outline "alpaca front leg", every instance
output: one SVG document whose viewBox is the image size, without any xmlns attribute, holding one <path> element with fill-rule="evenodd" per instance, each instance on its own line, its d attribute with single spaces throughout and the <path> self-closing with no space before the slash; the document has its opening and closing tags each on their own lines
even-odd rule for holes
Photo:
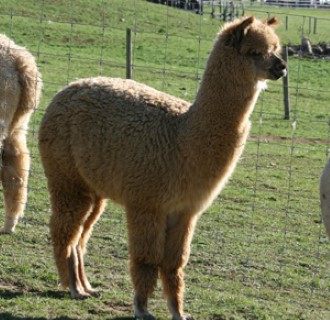
<svg viewBox="0 0 330 320">
<path fill-rule="evenodd" d="M 134 300 L 134 314 L 137 319 L 156 319 L 153 315 L 148 312 L 147 306 L 149 297 L 153 292 L 156 286 L 158 277 L 158 266 L 163 259 L 166 224 L 166 217 L 156 213 L 145 211 L 144 209 L 140 210 L 135 208 L 132 210 L 127 209 L 128 235 L 129 241 L 130 267 L 131 275 L 135 293 Z"/>
<path fill-rule="evenodd" d="M 190 245 L 197 219 L 197 215 L 192 217 L 183 215 L 181 216 L 177 215 L 170 218 L 168 222 L 167 237 L 165 247 L 164 258 L 160 268 L 160 276 L 163 283 L 164 292 L 167 299 L 168 307 L 172 315 L 172 320 L 192 320 L 193 317 L 185 315 L 183 311 L 184 278 L 184 273 L 183 269 L 188 261 L 190 253 Z"/>
<path fill-rule="evenodd" d="M 167 301 L 168 307 L 172 315 L 172 320 L 193 320 L 193 317 L 184 315 L 183 310 L 183 303 L 184 281 L 184 273 L 182 267 L 177 269 L 170 270 L 162 269 L 161 272 L 161 276 L 164 286 L 164 290 L 167 297 Z"/>
<path fill-rule="evenodd" d="M 30 165 L 30 159 L 24 138 L 22 141 L 17 140 L 5 140 L 3 148 L 1 178 L 3 186 L 5 211 L 5 221 L 4 226 L 0 231 L 0 233 L 9 233 L 14 232 L 17 223 L 20 217 L 23 216 L 24 211 L 27 200 L 27 189 L 28 173 Z"/>
<path fill-rule="evenodd" d="M 151 320 L 157 319 L 148 311 L 147 305 L 148 303 L 148 298 L 154 290 L 156 285 L 158 274 L 157 267 L 154 265 L 149 265 L 145 263 L 138 261 L 131 261 L 131 271 L 132 279 L 135 291 L 134 300 L 134 315 L 136 319 Z"/>
</svg>

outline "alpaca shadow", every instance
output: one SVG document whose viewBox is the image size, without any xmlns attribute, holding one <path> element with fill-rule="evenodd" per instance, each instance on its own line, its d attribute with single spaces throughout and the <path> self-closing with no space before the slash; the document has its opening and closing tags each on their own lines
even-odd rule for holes
<svg viewBox="0 0 330 320">
<path fill-rule="evenodd" d="M 62 299 L 66 297 L 68 297 L 68 293 L 64 292 L 49 290 L 47 291 L 42 291 L 44 292 L 36 291 L 30 291 L 30 293 L 33 293 L 40 297 L 45 297 L 57 299 Z M 1 298 L 5 300 L 9 300 L 14 299 L 20 297 L 25 293 L 21 292 L 15 291 L 4 290 L 6 291 L 0 290 L 0 294 Z M 0 318 L 1 320 L 3 319 L 0 313 Z"/>
<path fill-rule="evenodd" d="M 4 313 L 0 312 L 0 319 L 3 320 L 46 320 L 49 318 L 41 317 L 28 317 L 24 316 L 24 317 L 12 315 L 11 313 L 5 312 Z M 61 317 L 51 318 L 54 320 L 76 320 L 76 318 L 73 318 L 65 316 L 59 316 Z M 135 320 L 135 318 L 133 317 L 114 317 L 116 318 L 111 318 L 111 320 Z"/>
<path fill-rule="evenodd" d="M 3 320 L 46 320 L 49 318 L 41 317 L 36 317 L 22 316 L 24 317 L 13 315 L 12 313 L 6 312 L 0 312 L 0 319 Z M 8 300 L 14 299 L 23 296 L 24 292 L 6 291 L 0 291 L 0 293 L 1 299 Z M 38 296 L 45 297 L 49 297 L 59 299 L 63 299 L 64 296 L 65 298 L 65 293 L 63 293 L 55 291 L 48 291 L 44 292 L 35 292 Z M 61 316 L 59 317 L 53 318 L 53 320 L 75 320 L 75 318 L 73 318 L 65 316 Z"/>
<path fill-rule="evenodd" d="M 23 316 L 25 317 L 15 316 L 10 313 L 6 312 L 2 313 L 0 313 L 0 319 L 3 320 L 46 320 L 49 318 L 41 317 L 29 317 Z M 74 318 L 72 318 L 65 316 L 60 316 L 62 317 L 53 318 L 53 320 L 74 320 Z"/>
<path fill-rule="evenodd" d="M 68 294 L 69 293 L 50 290 L 42 292 L 38 291 L 34 292 L 37 296 L 58 299 L 62 299 L 69 296 Z M 16 316 L 8 312 L 0 312 L 0 319 L 3 320 L 46 320 L 49 318 L 41 317 L 26 317 Z M 1 299 L 8 300 L 14 299 L 23 296 L 23 292 L 4 290 L 0 290 L 0 293 Z M 76 320 L 76 318 L 73 318 L 65 316 L 59 316 L 61 317 L 52 318 L 52 320 Z M 115 318 L 111 318 L 111 320 L 135 320 L 135 318 L 133 317 L 113 317 Z"/>
<path fill-rule="evenodd" d="M 10 313 L 6 312 L 2 313 L 0 311 L 0 319 L 3 320 L 46 320 L 49 318 L 41 317 L 25 317 L 27 316 L 22 317 L 13 315 Z M 53 318 L 53 320 L 75 320 L 75 318 L 73 318 L 65 316 L 61 316 L 59 317 Z M 136 318 L 132 317 L 115 317 L 110 320 L 133 320 Z"/>
<path fill-rule="evenodd" d="M 11 313 L 5 312 L 4 313 L 0 312 L 0 319 L 3 320 L 46 320 L 49 318 L 41 317 L 28 317 L 24 316 L 24 317 L 12 315 Z M 115 317 L 110 320 L 135 320 L 135 318 L 133 317 Z M 61 316 L 59 317 L 53 318 L 53 320 L 75 320 L 75 318 L 73 318 L 65 316 Z"/>
<path fill-rule="evenodd" d="M 37 295 L 41 297 L 45 297 L 57 299 L 61 299 L 61 300 L 65 298 L 70 298 L 71 300 L 69 293 L 64 291 L 60 291 L 46 290 L 48 291 L 38 292 L 37 291 Z"/>
</svg>

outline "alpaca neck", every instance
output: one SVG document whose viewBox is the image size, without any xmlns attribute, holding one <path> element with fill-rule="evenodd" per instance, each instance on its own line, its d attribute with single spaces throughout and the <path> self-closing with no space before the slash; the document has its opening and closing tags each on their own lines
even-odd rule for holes
<svg viewBox="0 0 330 320">
<path fill-rule="evenodd" d="M 191 112 L 198 116 L 206 112 L 213 115 L 218 123 L 216 131 L 220 131 L 222 126 L 228 130 L 231 125 L 233 130 L 237 129 L 238 124 L 246 121 L 249 117 L 253 109 L 255 103 L 260 91 L 260 87 L 259 83 L 253 75 L 249 71 L 242 61 L 233 57 L 233 61 L 226 60 L 222 57 L 211 55 Z M 210 121 L 205 117 L 200 117 L 199 122 L 201 118 Z M 225 62 L 221 63 L 222 59 Z"/>
<path fill-rule="evenodd" d="M 210 72 L 206 71 L 195 101 L 187 114 L 189 126 L 197 130 L 202 142 L 206 137 L 208 141 L 212 137 L 223 140 L 223 136 L 227 139 L 236 137 L 236 134 L 243 130 L 248 120 L 260 92 L 260 85 L 258 81 L 238 79 L 231 73 L 227 78 L 225 74 L 212 71 Z M 217 144 L 221 141 L 214 141 Z"/>
<path fill-rule="evenodd" d="M 199 187 L 191 190 L 191 194 L 199 194 L 200 199 L 195 201 L 200 204 L 202 209 L 217 195 L 233 171 L 244 147 L 250 126 L 248 119 L 252 111 L 260 90 L 258 86 L 258 81 L 251 79 L 244 79 L 238 74 L 225 71 L 236 69 L 220 65 L 220 69 L 207 68 L 195 101 L 185 116 L 185 120 L 181 133 L 181 147 L 185 161 L 183 170 L 187 170 L 186 175 L 191 178 L 187 183 Z"/>
</svg>

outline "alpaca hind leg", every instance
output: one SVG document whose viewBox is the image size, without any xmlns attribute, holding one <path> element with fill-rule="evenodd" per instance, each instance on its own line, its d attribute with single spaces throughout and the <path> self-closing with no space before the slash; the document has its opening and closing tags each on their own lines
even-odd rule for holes
<svg viewBox="0 0 330 320">
<path fill-rule="evenodd" d="M 13 137 L 4 140 L 2 156 L 2 161 L 1 178 L 4 192 L 5 220 L 4 226 L 0 231 L 0 233 L 10 233 L 14 231 L 19 218 L 23 215 L 27 199 L 27 186 L 30 163 L 30 158 L 28 150 L 26 146 L 25 137 L 21 138 L 11 138 Z"/>
<path fill-rule="evenodd" d="M 80 279 L 79 268 L 80 270 L 81 259 L 80 259 L 78 251 L 77 246 L 71 246 L 71 251 L 69 256 L 67 260 L 67 265 L 69 277 L 69 286 L 71 294 L 72 297 L 78 299 L 83 299 L 88 298 L 89 294 L 85 291 L 84 287 Z"/>
<path fill-rule="evenodd" d="M 82 190 L 78 186 L 62 183 L 66 181 L 64 179 L 55 188 L 54 184 L 49 179 L 49 187 L 51 195 L 52 209 L 52 214 L 50 222 L 50 230 L 53 246 L 55 259 L 61 282 L 64 287 L 70 286 L 71 296 L 78 299 L 88 297 L 89 293 L 85 291 L 84 286 L 78 273 L 82 270 L 80 266 L 83 262 L 82 256 L 79 249 L 77 249 L 83 230 L 84 224 L 92 210 L 92 199 L 90 195 Z"/>
<path fill-rule="evenodd" d="M 128 231 L 130 260 L 130 270 L 135 293 L 134 298 L 134 313 L 136 318 L 141 319 L 156 319 L 153 315 L 148 312 L 147 306 L 149 297 L 153 292 L 157 284 L 158 272 L 158 266 L 163 257 L 165 230 L 166 225 L 165 220 L 162 216 L 158 216 L 152 212 L 146 212 L 143 210 L 127 210 Z"/>
<path fill-rule="evenodd" d="M 190 253 L 190 245 L 194 230 L 197 218 L 196 217 L 174 216 L 169 219 L 164 254 L 164 258 L 160 268 L 160 276 L 163 283 L 164 293 L 167 299 L 168 306 L 174 320 L 185 320 L 192 319 L 194 318 L 184 315 L 183 310 L 184 275 L 183 269 L 188 261 Z"/>
<path fill-rule="evenodd" d="M 84 261 L 83 257 L 85 253 L 87 243 L 91 234 L 93 226 L 96 222 L 102 213 L 105 207 L 106 201 L 101 199 L 95 199 L 93 209 L 91 213 L 88 217 L 83 227 L 83 231 L 80 238 L 79 243 L 76 248 L 77 249 L 78 263 L 78 270 L 80 281 L 86 292 L 93 296 L 97 297 L 100 295 L 98 291 L 92 288 L 87 278 L 84 267 Z"/>
<path fill-rule="evenodd" d="M 97 290 L 93 289 L 88 280 L 85 272 L 84 263 L 84 257 L 83 259 L 84 254 L 81 249 L 80 245 L 77 245 L 76 249 L 78 261 L 78 272 L 74 275 L 78 275 L 81 286 L 82 286 L 84 291 L 88 294 L 95 297 L 99 297 L 101 295 L 100 294 Z M 75 265 L 71 264 L 71 270 L 73 265 L 74 266 Z"/>
</svg>

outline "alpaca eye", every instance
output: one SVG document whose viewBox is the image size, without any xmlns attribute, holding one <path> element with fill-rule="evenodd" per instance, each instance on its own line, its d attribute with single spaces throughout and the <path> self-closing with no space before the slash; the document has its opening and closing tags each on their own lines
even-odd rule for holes
<svg viewBox="0 0 330 320">
<path fill-rule="evenodd" d="M 251 52 L 249 55 L 253 58 L 258 58 L 262 57 L 262 54 L 259 52 Z"/>
</svg>

